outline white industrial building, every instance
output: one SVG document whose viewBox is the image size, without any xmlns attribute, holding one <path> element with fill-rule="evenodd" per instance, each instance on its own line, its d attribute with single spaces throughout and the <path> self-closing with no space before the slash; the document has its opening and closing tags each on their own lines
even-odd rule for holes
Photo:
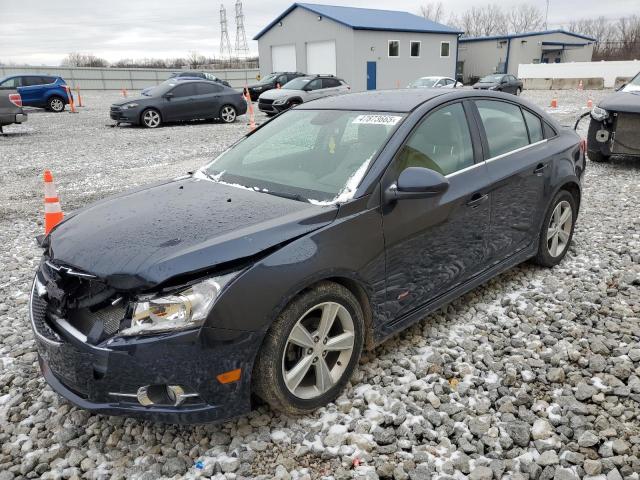
<svg viewBox="0 0 640 480">
<path fill-rule="evenodd" d="M 505 35 L 469 38 L 460 38 L 459 43 L 458 64 L 457 73 L 466 82 L 472 79 L 494 73 L 508 73 L 517 76 L 519 64 L 552 63 L 579 62 L 589 62 L 592 58 L 594 44 L 596 39 L 583 35 L 562 30 L 549 30 L 545 31 Z"/>
<path fill-rule="evenodd" d="M 403 87 L 416 78 L 429 75 L 454 76 L 460 31 L 407 12 L 300 3 L 294 3 L 253 38 L 258 41 L 261 75 L 282 71 L 296 71 L 312 74 L 333 74 L 347 81 L 355 91 Z"/>
</svg>

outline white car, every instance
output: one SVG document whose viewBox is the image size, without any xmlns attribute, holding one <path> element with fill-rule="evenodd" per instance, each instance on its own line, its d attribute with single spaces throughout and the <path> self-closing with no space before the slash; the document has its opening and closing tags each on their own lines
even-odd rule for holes
<svg viewBox="0 0 640 480">
<path fill-rule="evenodd" d="M 459 88 L 463 87 L 463 84 L 451 78 L 447 77 L 431 76 L 422 77 L 412 82 L 408 85 L 408 88 Z"/>
<path fill-rule="evenodd" d="M 305 102 L 316 99 L 329 96 L 345 94 L 350 92 L 350 86 L 343 80 L 331 75 L 305 75 L 307 76 L 298 77 L 288 82 L 280 88 L 269 90 L 261 94 L 258 99 L 258 104 L 259 110 L 270 116 Z"/>
</svg>

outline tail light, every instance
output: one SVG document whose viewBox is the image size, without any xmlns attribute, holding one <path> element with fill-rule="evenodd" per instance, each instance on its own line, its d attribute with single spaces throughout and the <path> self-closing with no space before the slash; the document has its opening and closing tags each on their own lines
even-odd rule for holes
<svg viewBox="0 0 640 480">
<path fill-rule="evenodd" d="M 9 99 L 15 106 L 22 107 L 22 102 L 21 95 L 18 93 L 11 93 L 13 94 L 9 94 Z"/>
</svg>

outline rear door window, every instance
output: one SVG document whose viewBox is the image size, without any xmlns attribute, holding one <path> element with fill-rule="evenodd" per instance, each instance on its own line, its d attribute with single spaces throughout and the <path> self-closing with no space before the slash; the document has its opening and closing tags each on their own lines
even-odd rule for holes
<svg viewBox="0 0 640 480">
<path fill-rule="evenodd" d="M 323 88 L 335 88 L 340 86 L 340 82 L 336 79 L 330 78 L 326 78 L 322 80 L 322 84 Z"/>
<path fill-rule="evenodd" d="M 205 83 L 198 83 L 196 90 L 198 95 L 214 94 L 222 91 L 223 87 L 220 85 Z"/>
<path fill-rule="evenodd" d="M 24 76 L 22 82 L 23 82 L 23 86 L 33 86 L 42 85 L 42 80 L 41 82 L 42 77 L 36 76 Z"/>
<path fill-rule="evenodd" d="M 188 84 L 177 85 L 172 91 L 174 98 L 186 97 L 196 95 L 196 88 L 194 83 L 186 83 Z"/>
<path fill-rule="evenodd" d="M 488 100 L 477 100 L 476 103 L 484 128 L 489 148 L 489 157 L 491 158 L 508 153 L 528 145 L 529 141 L 527 129 L 520 107 L 510 103 L 500 101 Z"/>
<path fill-rule="evenodd" d="M 526 122 L 529 134 L 530 142 L 533 143 L 538 142 L 544 139 L 542 124 L 540 118 L 527 110 L 526 109 L 522 109 L 523 114 Z"/>
</svg>

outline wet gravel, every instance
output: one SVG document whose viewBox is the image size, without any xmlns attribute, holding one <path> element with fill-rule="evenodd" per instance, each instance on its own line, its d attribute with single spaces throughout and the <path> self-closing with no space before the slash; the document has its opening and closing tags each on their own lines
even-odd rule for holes
<svg viewBox="0 0 640 480">
<path fill-rule="evenodd" d="M 262 407 L 246 416 L 223 424 L 187 427 L 149 423 L 127 418 L 92 415 L 61 400 L 40 377 L 27 314 L 28 289 L 39 253 L 32 238 L 42 231 L 41 174 L 46 167 L 54 171 L 64 209 L 69 210 L 131 186 L 184 173 L 207 162 L 247 130 L 245 116 L 232 126 L 210 123 L 171 126 L 153 131 L 129 127 L 111 128 L 107 106 L 119 96 L 115 93 L 85 93 L 86 106 L 78 114 L 31 111 L 27 125 L 7 127 L 0 139 L 0 242 L 3 253 L 0 275 L 0 480 L 19 478 L 153 479 L 187 477 L 297 479 L 313 478 L 476 479 L 640 479 L 640 221 L 637 204 L 640 194 L 640 162 L 619 157 L 608 164 L 588 163 L 582 206 L 574 241 L 564 262 L 550 271 L 525 263 L 461 298 L 366 355 L 344 394 L 334 403 L 304 418 L 286 417 Z M 545 108 L 556 95 L 560 106 L 551 112 L 568 125 L 584 110 L 589 93 L 596 100 L 606 92 L 566 92 L 531 91 L 524 95 Z"/>
</svg>

